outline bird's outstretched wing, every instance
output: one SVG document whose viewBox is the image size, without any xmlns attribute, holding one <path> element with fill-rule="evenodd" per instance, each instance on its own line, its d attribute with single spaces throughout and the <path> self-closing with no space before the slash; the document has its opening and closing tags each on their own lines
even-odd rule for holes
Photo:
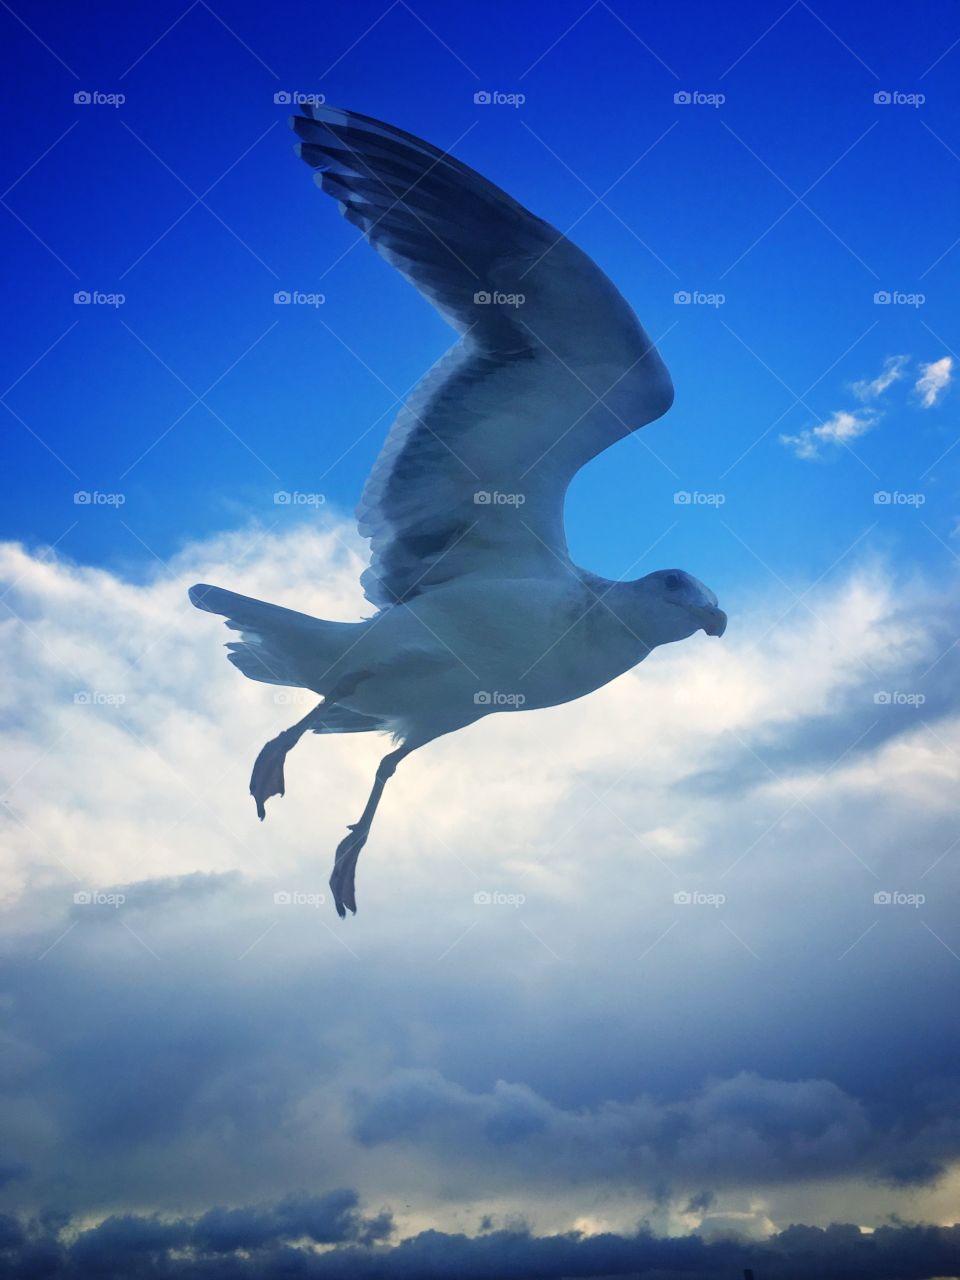
<svg viewBox="0 0 960 1280">
<path fill-rule="evenodd" d="M 392 126 L 348 111 L 313 105 L 292 120 L 302 158 L 316 170 L 317 181 L 380 254 L 415 286 L 463 336 L 408 395 L 367 482 L 357 511 L 361 533 L 371 539 L 372 561 L 362 580 L 368 600 L 385 607 L 461 576 L 524 577 L 551 575 L 570 567 L 562 525 L 566 487 L 579 468 L 611 444 L 666 412 L 674 396 L 668 371 L 628 304 L 589 257 L 553 228 L 454 157 Z"/>
</svg>

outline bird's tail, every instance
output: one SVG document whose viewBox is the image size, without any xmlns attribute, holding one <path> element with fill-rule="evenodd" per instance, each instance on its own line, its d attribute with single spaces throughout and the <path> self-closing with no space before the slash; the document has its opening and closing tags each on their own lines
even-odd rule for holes
<svg viewBox="0 0 960 1280">
<path fill-rule="evenodd" d="M 240 633 L 240 640 L 228 643 L 228 658 L 242 673 L 252 679 L 270 684 L 309 688 L 326 696 L 343 670 L 343 658 L 354 645 L 366 623 L 343 623 L 324 620 L 206 584 L 190 587 L 189 598 L 197 608 L 224 616 L 228 627 Z"/>
</svg>

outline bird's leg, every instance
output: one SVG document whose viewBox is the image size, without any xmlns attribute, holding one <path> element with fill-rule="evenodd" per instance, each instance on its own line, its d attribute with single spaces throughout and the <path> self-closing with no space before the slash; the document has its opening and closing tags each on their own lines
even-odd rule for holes
<svg viewBox="0 0 960 1280">
<path fill-rule="evenodd" d="M 349 834 L 341 841 L 336 851 L 334 868 L 329 882 L 338 915 L 344 919 L 347 909 L 356 914 L 355 883 L 355 869 L 359 854 L 367 839 L 371 825 L 386 783 L 395 771 L 398 763 L 414 749 L 404 746 L 385 756 L 378 765 L 373 786 L 365 808 L 358 822 L 349 826 Z"/>
<path fill-rule="evenodd" d="M 283 796 L 285 792 L 284 775 L 284 764 L 286 756 L 305 733 L 321 722 L 325 701 L 321 703 L 296 724 L 282 732 L 278 736 L 266 743 L 259 753 L 253 767 L 249 789 L 256 802 L 257 814 L 261 821 L 265 818 L 265 801 L 275 795 Z"/>
<path fill-rule="evenodd" d="M 285 795 L 283 768 L 286 756 L 306 732 L 322 725 L 324 710 L 340 698 L 351 694 L 366 676 L 367 672 L 356 672 L 343 678 L 332 687 L 321 703 L 296 724 L 281 733 L 262 748 L 253 766 L 249 789 L 256 802 L 258 818 L 262 821 L 265 817 L 265 801 L 274 795 Z"/>
</svg>

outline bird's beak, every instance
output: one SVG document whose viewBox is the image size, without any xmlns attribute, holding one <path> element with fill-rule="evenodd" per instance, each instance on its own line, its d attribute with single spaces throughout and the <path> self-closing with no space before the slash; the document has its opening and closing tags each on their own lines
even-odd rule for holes
<svg viewBox="0 0 960 1280">
<path fill-rule="evenodd" d="M 727 616 L 723 610 L 714 606 L 705 606 L 698 611 L 702 628 L 707 635 L 720 637 L 724 634 L 727 623 Z"/>
</svg>

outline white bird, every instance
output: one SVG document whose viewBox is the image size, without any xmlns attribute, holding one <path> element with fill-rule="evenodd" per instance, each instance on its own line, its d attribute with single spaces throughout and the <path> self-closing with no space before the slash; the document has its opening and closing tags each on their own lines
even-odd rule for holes
<svg viewBox="0 0 960 1280">
<path fill-rule="evenodd" d="M 564 236 L 450 154 L 387 124 L 344 110 L 313 105 L 291 120 L 301 157 L 317 171 L 315 179 L 384 259 L 409 280 L 462 336 L 419 382 L 393 424 L 357 507 L 359 530 L 371 543 L 371 563 L 360 582 L 377 613 L 355 624 L 322 620 L 206 584 L 190 588 L 193 605 L 225 617 L 241 639 L 228 645 L 230 660 L 250 679 L 313 690 L 324 699 L 306 717 L 264 746 L 254 765 L 250 786 L 261 820 L 267 798 L 284 794 L 284 757 L 304 733 L 390 732 L 399 746 L 381 759 L 365 810 L 338 846 L 330 885 L 339 916 L 356 911 L 355 866 L 387 781 L 403 758 L 419 747 L 494 712 L 543 708 L 580 698 L 635 666 L 656 647 L 702 631 L 719 637 L 727 622 L 713 592 L 682 570 L 660 570 L 634 581 L 608 581 L 573 564 L 562 528 L 564 496 L 576 471 L 607 447 L 662 415 L 673 402 L 673 387 L 665 365 L 626 301 L 588 256 Z"/>
</svg>

